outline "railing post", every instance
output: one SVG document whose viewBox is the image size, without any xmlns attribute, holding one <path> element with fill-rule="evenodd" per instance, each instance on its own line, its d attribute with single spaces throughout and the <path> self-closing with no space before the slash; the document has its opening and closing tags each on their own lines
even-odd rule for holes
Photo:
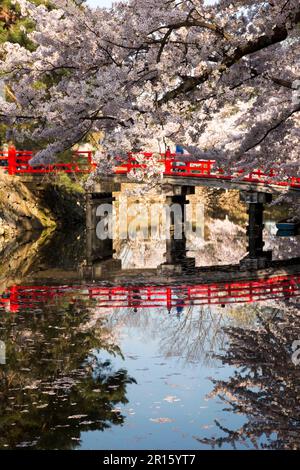
<svg viewBox="0 0 300 470">
<path fill-rule="evenodd" d="M 129 173 L 132 169 L 133 166 L 132 161 L 132 153 L 130 152 L 128 153 L 127 164 L 127 173 Z"/>
<path fill-rule="evenodd" d="M 19 304 L 18 287 L 16 286 L 12 286 L 10 289 L 10 312 L 13 313 L 17 313 L 19 310 Z"/>
<path fill-rule="evenodd" d="M 9 175 L 13 175 L 16 174 L 17 167 L 16 166 L 16 151 L 15 147 L 11 146 L 8 150 L 8 171 Z"/>
<path fill-rule="evenodd" d="M 165 173 L 170 175 L 172 167 L 171 154 L 170 148 L 168 147 L 166 152 L 165 155 Z"/>
<path fill-rule="evenodd" d="M 88 170 L 90 171 L 94 171 L 93 170 L 96 166 L 96 164 L 94 162 L 94 155 L 93 151 L 88 151 L 88 168 L 89 166 Z"/>
<path fill-rule="evenodd" d="M 172 308 L 172 292 L 171 288 L 168 287 L 166 290 L 167 309 L 169 313 L 171 312 Z"/>
<path fill-rule="evenodd" d="M 90 167 L 92 167 L 93 163 L 93 153 L 92 151 L 88 151 L 88 162 Z"/>
</svg>

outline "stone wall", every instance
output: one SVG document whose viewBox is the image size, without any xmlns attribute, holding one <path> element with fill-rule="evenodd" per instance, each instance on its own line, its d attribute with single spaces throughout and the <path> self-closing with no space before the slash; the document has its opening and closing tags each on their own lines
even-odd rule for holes
<svg viewBox="0 0 300 470">
<path fill-rule="evenodd" d="M 0 251 L 4 244 L 13 237 L 22 231 L 37 230 L 41 230 L 48 227 L 54 227 L 56 224 L 55 219 L 51 213 L 50 209 L 44 207 L 39 199 L 16 177 L 12 177 L 0 171 Z"/>
</svg>

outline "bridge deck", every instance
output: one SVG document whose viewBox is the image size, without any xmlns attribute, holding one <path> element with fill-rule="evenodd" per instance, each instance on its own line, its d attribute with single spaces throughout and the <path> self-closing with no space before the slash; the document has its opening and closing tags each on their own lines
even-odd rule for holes
<svg viewBox="0 0 300 470">
<path fill-rule="evenodd" d="M 288 192 L 300 196 L 300 186 L 284 186 L 277 184 L 268 185 L 258 182 L 249 182 L 238 180 L 223 180 L 219 178 L 211 178 L 187 177 L 174 175 L 172 176 L 164 176 L 160 184 L 167 189 L 168 186 L 177 186 L 200 187 L 232 189 L 247 191 L 251 191 L 264 192 L 274 194 L 279 194 Z M 94 193 L 101 192 L 101 184 L 110 184 L 113 189 L 113 184 L 120 185 L 118 184 L 131 183 L 140 184 L 140 182 L 136 182 L 132 180 L 128 179 L 127 175 L 115 174 L 117 175 L 106 176 L 101 178 L 101 182 L 100 184 L 96 183 L 89 188 L 89 192 Z"/>
</svg>

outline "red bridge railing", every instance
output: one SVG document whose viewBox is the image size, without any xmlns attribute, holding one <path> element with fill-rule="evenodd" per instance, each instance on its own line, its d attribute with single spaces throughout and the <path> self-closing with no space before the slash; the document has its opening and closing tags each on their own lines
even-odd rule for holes
<svg viewBox="0 0 300 470">
<path fill-rule="evenodd" d="M 226 174 L 224 170 L 218 166 L 215 160 L 187 161 L 187 154 L 184 159 L 179 159 L 179 155 L 167 152 L 161 155 L 162 159 L 157 163 L 164 165 L 163 175 L 175 177 L 187 177 L 209 179 L 216 179 L 226 181 L 232 181 L 236 179 L 240 181 L 251 183 L 258 183 L 268 185 L 275 185 L 288 187 L 292 187 L 296 189 L 300 189 L 300 177 L 294 177 L 286 175 L 283 181 L 279 180 L 274 169 L 266 172 L 260 169 L 253 171 L 248 174 L 244 170 L 240 170 L 231 174 Z M 146 169 L 146 164 L 139 164 L 136 160 L 134 154 L 129 154 L 128 161 L 115 168 L 114 174 L 126 174 L 136 169 L 142 168 Z M 153 153 L 143 153 L 146 159 L 151 157 Z"/>
<path fill-rule="evenodd" d="M 159 163 L 164 166 L 163 171 L 163 176 L 169 176 L 178 178 L 187 177 L 227 181 L 232 181 L 236 180 L 249 183 L 290 187 L 296 189 L 300 189 L 300 177 L 287 175 L 283 178 L 278 178 L 275 170 L 271 170 L 267 172 L 259 169 L 247 174 L 246 171 L 242 170 L 228 174 L 223 169 L 218 167 L 217 163 L 213 160 L 187 161 L 188 156 L 180 159 L 178 155 L 168 151 L 162 155 Z M 89 151 L 83 151 L 73 152 L 72 157 L 72 161 L 67 163 L 57 163 L 46 165 L 33 166 L 28 163 L 34 155 L 33 151 L 17 150 L 12 146 L 7 152 L 0 152 L 0 166 L 11 175 L 22 174 L 38 174 L 57 173 L 61 172 L 68 173 L 90 173 L 95 169 L 96 165 L 93 161 L 93 152 Z M 139 164 L 136 159 L 134 153 L 128 153 L 128 160 L 115 167 L 112 171 L 115 174 L 121 174 L 125 175 L 135 169 L 142 168 L 146 168 L 146 164 Z M 149 158 L 154 154 L 150 153 L 144 153 L 145 158 Z"/>
<path fill-rule="evenodd" d="M 46 165 L 33 166 L 28 163 L 34 157 L 34 152 L 23 150 L 16 150 L 13 146 L 6 152 L 0 152 L 0 168 L 6 170 L 10 175 L 25 174 L 42 174 L 57 173 L 61 172 L 66 173 L 90 173 L 97 166 L 93 162 L 93 152 L 89 151 L 76 151 L 72 153 L 72 161 L 67 163 L 57 163 Z"/>
<path fill-rule="evenodd" d="M 79 299 L 94 300 L 98 308 L 132 308 L 136 309 L 147 308 L 182 308 L 187 306 L 220 305 L 259 302 L 272 299 L 289 299 L 300 295 L 300 274 L 276 276 L 267 279 L 263 279 L 225 283 L 217 283 L 197 285 L 167 286 L 160 286 L 98 287 L 93 285 L 59 286 L 13 286 L 0 296 L 0 307 L 5 308 L 11 312 L 17 312 L 21 309 L 35 308 L 42 303 L 52 301 L 61 297 L 68 298 L 70 302 L 75 302 Z"/>
</svg>

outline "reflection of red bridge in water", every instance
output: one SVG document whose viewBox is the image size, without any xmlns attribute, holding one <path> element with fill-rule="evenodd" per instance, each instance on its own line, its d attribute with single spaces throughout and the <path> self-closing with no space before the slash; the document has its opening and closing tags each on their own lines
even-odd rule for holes
<svg viewBox="0 0 300 470">
<path fill-rule="evenodd" d="M 0 296 L 0 307 L 4 307 L 11 312 L 17 312 L 21 309 L 36 308 L 41 304 L 55 300 L 61 297 L 68 298 L 72 303 L 80 299 L 88 301 L 94 300 L 98 308 L 132 308 L 136 309 L 147 308 L 166 308 L 170 311 L 173 307 L 221 305 L 248 303 L 279 299 L 287 300 L 293 297 L 300 296 L 300 274 L 290 274 L 261 279 L 244 281 L 195 285 L 167 286 L 145 286 L 109 287 L 90 285 L 60 286 L 13 286 Z"/>
<path fill-rule="evenodd" d="M 217 167 L 216 161 L 211 160 L 189 161 L 187 155 L 180 159 L 179 155 L 168 152 L 161 154 L 160 164 L 164 165 L 164 177 L 189 178 L 198 178 L 228 182 L 237 179 L 245 183 L 260 184 L 291 188 L 300 190 L 300 177 L 287 175 L 278 180 L 275 168 L 265 173 L 259 169 L 247 174 L 243 169 L 237 172 L 227 173 L 222 169 Z M 67 163 L 56 163 L 47 165 L 31 166 L 29 162 L 35 153 L 31 151 L 20 151 L 12 147 L 6 152 L 0 152 L 0 166 L 7 171 L 10 175 L 23 174 L 29 174 L 36 175 L 40 174 L 75 173 L 89 173 L 95 170 L 96 165 L 93 161 L 93 152 L 87 151 L 79 151 L 73 152 L 71 161 Z M 134 154 L 130 153 L 126 162 L 120 158 L 116 159 L 122 162 L 112 170 L 112 175 L 126 175 L 135 170 L 145 168 L 145 164 L 139 164 L 136 160 Z M 146 159 L 151 157 L 153 153 L 142 153 Z"/>
</svg>

